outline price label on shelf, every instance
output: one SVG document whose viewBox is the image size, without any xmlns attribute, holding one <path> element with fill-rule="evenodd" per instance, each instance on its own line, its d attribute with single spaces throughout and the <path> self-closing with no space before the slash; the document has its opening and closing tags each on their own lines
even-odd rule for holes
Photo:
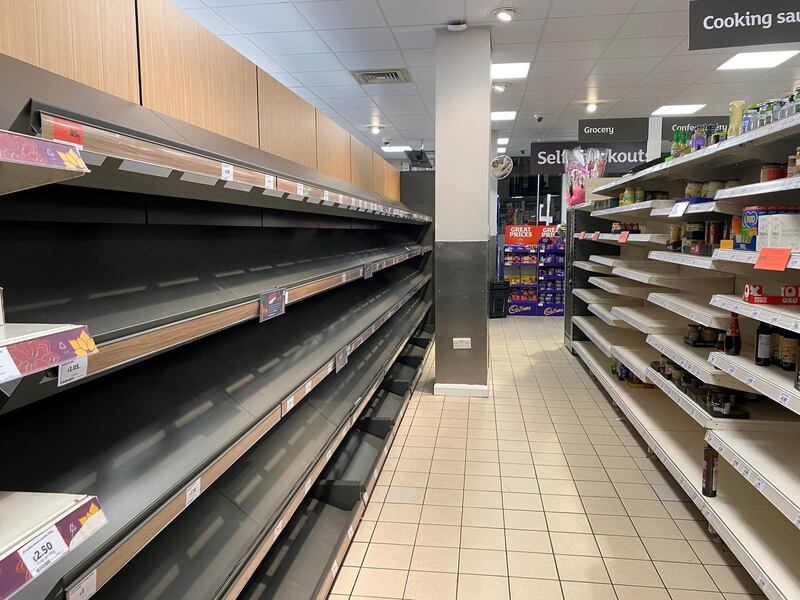
<svg viewBox="0 0 800 600">
<path fill-rule="evenodd" d="M 76 585 L 67 592 L 67 600 L 87 600 L 95 594 L 97 590 L 97 574 L 96 569 L 94 569 Z"/>
<path fill-rule="evenodd" d="M 586 235 L 586 231 L 581 231 L 579 235 L 579 240 L 584 240 Z"/>
<path fill-rule="evenodd" d="M 189 506 L 201 493 L 202 489 L 202 482 L 201 478 L 197 478 L 186 490 L 185 495 L 185 506 Z"/>
<path fill-rule="evenodd" d="M 780 315 L 776 314 L 775 314 L 771 316 L 769 322 L 773 325 L 777 324 L 780 320 Z"/>
<path fill-rule="evenodd" d="M 783 405 L 787 405 L 790 399 L 788 393 L 784 392 L 782 392 L 779 396 L 778 402 Z"/>
<path fill-rule="evenodd" d="M 758 319 L 761 313 L 761 309 L 755 309 L 755 308 L 750 311 L 750 317 L 754 319 Z"/>
<path fill-rule="evenodd" d="M 619 234 L 619 243 L 622 244 L 626 243 L 628 240 L 630 233 L 629 231 L 625 231 Z"/>
<path fill-rule="evenodd" d="M 59 365 L 58 370 L 58 377 L 57 386 L 60 387 L 81 379 L 86 377 L 88 368 L 88 356 L 83 356 L 65 362 Z"/>
<path fill-rule="evenodd" d="M 221 179 L 227 181 L 232 181 L 234 177 L 234 170 L 233 165 L 225 163 L 221 163 Z"/>
<path fill-rule="evenodd" d="M 294 395 L 291 395 L 286 401 L 286 403 L 287 411 L 292 409 L 294 407 L 295 401 Z"/>
<path fill-rule="evenodd" d="M 265 174 L 264 187 L 264 188 L 268 190 L 274 190 L 275 188 L 275 178 L 273 175 Z"/>
<path fill-rule="evenodd" d="M 336 560 L 334 560 L 331 569 L 331 573 L 335 578 L 338 572 L 338 565 Z"/>
<path fill-rule="evenodd" d="M 337 373 L 347 365 L 348 359 L 348 350 L 346 347 L 341 349 L 336 353 L 335 358 L 335 367 Z"/>
<path fill-rule="evenodd" d="M 760 270 L 785 271 L 791 256 L 791 248 L 762 248 L 759 252 L 754 268 Z"/>
<path fill-rule="evenodd" d="M 596 241 L 600 239 L 600 233 L 599 231 L 596 231 L 592 234 L 592 238 L 590 238 L 594 241 Z"/>
<path fill-rule="evenodd" d="M 352 525 L 348 528 L 348 537 L 351 541 L 353 538 L 355 533 L 353 528 Z"/>
<path fill-rule="evenodd" d="M 284 314 L 286 302 L 286 290 L 282 288 L 261 293 L 259 299 L 259 321 L 263 322 Z"/>
<path fill-rule="evenodd" d="M 762 492 L 764 487 L 765 487 L 765 481 L 758 477 L 754 483 L 754 487 L 759 491 Z"/>
<path fill-rule="evenodd" d="M 296 192 L 299 195 L 304 196 L 305 194 L 304 184 L 300 183 L 297 183 Z"/>
<path fill-rule="evenodd" d="M 669 218 L 678 218 L 683 216 L 688 208 L 690 204 L 687 200 L 682 202 L 676 202 L 672 207 L 669 214 Z"/>
<path fill-rule="evenodd" d="M 368 261 L 364 263 L 363 268 L 363 277 L 364 279 L 368 279 L 372 277 L 373 275 L 373 263 L 370 261 Z"/>
<path fill-rule="evenodd" d="M 741 464 L 740 460 L 738 458 L 734 457 L 731 463 L 733 467 L 737 470 L 738 470 Z"/>
<path fill-rule="evenodd" d="M 746 478 L 746 479 L 749 478 L 750 470 L 748 466 L 743 464 L 742 467 L 741 472 L 742 476 Z"/>
<path fill-rule="evenodd" d="M 799 513 L 795 516 L 794 523 L 797 528 L 800 528 L 800 513 Z"/>
<path fill-rule="evenodd" d="M 305 482 L 304 490 L 306 494 L 308 493 L 310 489 L 312 484 L 312 480 L 310 479 Z"/>
<path fill-rule="evenodd" d="M 72 145 L 79 149 L 83 148 L 84 139 L 83 128 L 80 124 L 57 118 L 53 118 L 53 139 L 62 142 Z"/>
<path fill-rule="evenodd" d="M 763 590 L 767 590 L 766 589 L 768 585 L 768 582 L 764 575 L 760 575 L 756 580 L 757 585 Z"/>
<path fill-rule="evenodd" d="M 21 377 L 21 373 L 16 365 L 7 348 L 3 347 L 0 347 L 0 382 L 12 381 Z"/>
<path fill-rule="evenodd" d="M 745 382 L 748 386 L 752 386 L 755 380 L 754 376 L 753 375 L 749 375 L 746 379 Z"/>
<path fill-rule="evenodd" d="M 734 366 L 730 366 L 727 370 L 727 371 L 732 377 L 736 372 L 736 367 Z"/>
<path fill-rule="evenodd" d="M 35 578 L 55 562 L 59 557 L 68 552 L 68 548 L 62 536 L 55 526 L 51 526 L 50 528 L 41 533 L 19 549 L 18 553 L 22 561 L 32 577 Z"/>
<path fill-rule="evenodd" d="M 283 521 L 279 520 L 275 527 L 273 534 L 273 540 L 277 540 L 283 528 Z"/>
<path fill-rule="evenodd" d="M 310 380 L 305 383 L 305 394 L 308 394 L 314 388 L 314 384 L 312 380 Z"/>
</svg>

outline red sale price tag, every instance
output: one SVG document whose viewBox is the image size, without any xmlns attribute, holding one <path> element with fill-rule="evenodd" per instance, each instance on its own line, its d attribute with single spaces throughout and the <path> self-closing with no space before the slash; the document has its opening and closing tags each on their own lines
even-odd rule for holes
<svg viewBox="0 0 800 600">
<path fill-rule="evenodd" d="M 764 248 L 760 250 L 754 269 L 777 271 L 785 271 L 791 256 L 791 248 Z"/>
<path fill-rule="evenodd" d="M 579 235 L 579 239 L 582 240 L 584 240 L 585 239 L 586 233 L 585 231 L 581 231 Z"/>
<path fill-rule="evenodd" d="M 600 236 L 600 232 L 599 231 L 595 231 L 593 234 L 591 239 L 594 241 L 595 241 L 599 240 Z"/>
<path fill-rule="evenodd" d="M 626 243 L 628 240 L 630 233 L 629 231 L 625 231 L 619 234 L 619 243 L 622 244 Z"/>
<path fill-rule="evenodd" d="M 54 118 L 53 123 L 53 139 L 59 141 L 68 143 L 82 148 L 84 139 L 82 126 L 80 124 L 68 121 L 62 119 Z"/>
</svg>

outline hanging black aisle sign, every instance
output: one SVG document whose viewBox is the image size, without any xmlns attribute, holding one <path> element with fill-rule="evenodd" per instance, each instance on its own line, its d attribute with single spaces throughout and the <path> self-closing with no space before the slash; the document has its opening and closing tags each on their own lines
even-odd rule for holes
<svg viewBox="0 0 800 600">
<path fill-rule="evenodd" d="M 800 42 L 800 2 L 796 0 L 709 0 L 691 0 L 689 4 L 689 50 L 693 50 L 771 44 L 790 42 Z"/>
<path fill-rule="evenodd" d="M 585 148 L 607 148 L 611 150 L 606 168 L 606 176 L 621 175 L 647 161 L 647 141 L 624 141 L 597 143 L 581 143 L 573 141 L 565 141 L 563 142 L 535 142 L 531 144 L 531 150 L 530 171 L 531 175 L 548 175 L 565 174 L 565 151 L 580 145 Z"/>
</svg>

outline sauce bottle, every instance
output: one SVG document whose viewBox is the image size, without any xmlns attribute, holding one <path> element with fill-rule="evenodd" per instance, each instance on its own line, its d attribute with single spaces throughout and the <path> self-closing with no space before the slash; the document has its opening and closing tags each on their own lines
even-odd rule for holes
<svg viewBox="0 0 800 600">
<path fill-rule="evenodd" d="M 740 355 L 742 342 L 738 320 L 738 315 L 735 313 L 731 313 L 731 318 L 728 329 L 726 334 L 724 346 L 726 355 L 736 356 Z"/>
<path fill-rule="evenodd" d="M 709 444 L 705 444 L 702 477 L 702 492 L 704 496 L 711 497 L 715 497 L 717 493 L 718 463 L 718 452 Z"/>
<path fill-rule="evenodd" d="M 771 361 L 772 333 L 772 328 L 768 324 L 761 322 L 758 327 L 756 333 L 755 356 L 755 364 L 761 366 L 769 366 Z"/>
</svg>

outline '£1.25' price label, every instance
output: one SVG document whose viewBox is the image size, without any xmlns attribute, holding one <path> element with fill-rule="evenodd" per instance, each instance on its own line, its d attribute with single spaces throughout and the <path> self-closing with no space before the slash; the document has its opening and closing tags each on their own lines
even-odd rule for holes
<svg viewBox="0 0 800 600">
<path fill-rule="evenodd" d="M 19 555 L 32 577 L 36 577 L 44 571 L 62 555 L 69 551 L 67 546 L 58 530 L 53 526 L 42 533 L 29 542 L 18 551 Z"/>
</svg>

